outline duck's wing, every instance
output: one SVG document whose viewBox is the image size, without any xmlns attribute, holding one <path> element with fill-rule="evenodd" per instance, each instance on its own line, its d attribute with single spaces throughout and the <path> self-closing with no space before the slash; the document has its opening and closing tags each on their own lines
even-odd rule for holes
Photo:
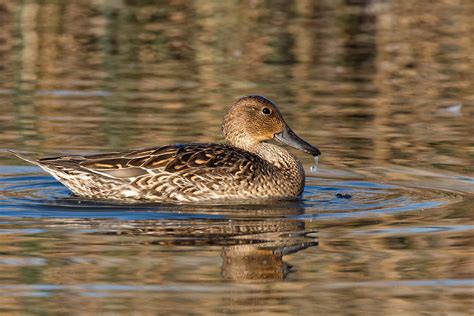
<svg viewBox="0 0 474 316">
<path fill-rule="evenodd" d="M 194 173 L 211 172 L 217 168 L 224 168 L 230 172 L 234 170 L 243 173 L 250 173 L 254 171 L 257 165 L 263 163 L 262 159 L 257 156 L 242 150 L 223 144 L 188 144 L 182 145 L 178 144 L 159 147 L 148 148 L 139 150 L 86 156 L 66 156 L 40 159 L 35 161 L 28 161 L 54 169 L 59 169 L 64 172 L 72 171 L 79 172 L 89 172 L 117 179 L 130 180 L 151 175 L 166 174 L 180 174 L 184 175 Z"/>
</svg>

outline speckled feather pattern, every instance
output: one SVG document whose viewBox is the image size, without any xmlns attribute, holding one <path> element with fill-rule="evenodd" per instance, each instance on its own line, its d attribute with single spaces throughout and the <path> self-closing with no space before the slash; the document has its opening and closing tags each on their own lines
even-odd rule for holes
<svg viewBox="0 0 474 316">
<path fill-rule="evenodd" d="M 108 199 L 136 199 L 148 201 L 179 201 L 186 202 L 221 199 L 239 199 L 276 197 L 289 198 L 299 194 L 301 183 L 295 191 L 290 189 L 295 185 L 294 181 L 302 182 L 301 177 L 296 177 L 270 163 L 256 155 L 225 144 L 188 144 L 184 145 L 171 145 L 128 152 L 88 156 L 67 156 L 54 158 L 40 159 L 37 163 L 77 195 L 88 197 Z"/>
</svg>

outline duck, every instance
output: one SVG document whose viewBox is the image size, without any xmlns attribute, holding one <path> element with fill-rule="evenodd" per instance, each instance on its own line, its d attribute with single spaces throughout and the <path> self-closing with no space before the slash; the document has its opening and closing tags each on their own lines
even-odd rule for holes
<svg viewBox="0 0 474 316">
<path fill-rule="evenodd" d="M 299 159 L 284 147 L 271 141 L 276 140 L 283 145 L 287 145 L 315 157 L 320 155 L 321 151 L 298 136 L 288 125 L 276 104 L 267 98 L 259 95 L 247 95 L 239 99 L 231 105 L 223 120 L 221 128 L 225 143 L 200 143 L 174 144 L 127 151 L 88 155 L 70 155 L 37 159 L 12 151 L 14 155 L 28 162 L 39 166 L 68 188 L 75 195 L 88 199 L 169 203 L 205 202 L 219 200 L 244 200 L 267 199 L 280 200 L 297 199 L 301 197 L 305 184 L 305 174 L 303 166 Z"/>
</svg>

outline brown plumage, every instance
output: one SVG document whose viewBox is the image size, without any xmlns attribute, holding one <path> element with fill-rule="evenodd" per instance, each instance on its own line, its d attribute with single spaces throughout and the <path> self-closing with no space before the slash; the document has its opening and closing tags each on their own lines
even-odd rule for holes
<svg viewBox="0 0 474 316">
<path fill-rule="evenodd" d="M 187 202 L 226 199 L 247 199 L 264 198 L 285 199 L 298 197 L 302 193 L 305 177 L 303 167 L 297 158 L 283 148 L 266 142 L 274 138 L 314 156 L 320 155 L 319 150 L 296 136 L 286 124 L 276 105 L 264 97 L 251 95 L 239 99 L 230 109 L 224 119 L 222 130 L 227 144 L 200 143 L 196 144 L 179 144 L 122 152 L 84 156 L 65 156 L 35 160 L 16 153 L 18 157 L 38 165 L 57 179 L 77 195 L 91 198 L 125 200 L 140 200 L 154 202 Z"/>
</svg>

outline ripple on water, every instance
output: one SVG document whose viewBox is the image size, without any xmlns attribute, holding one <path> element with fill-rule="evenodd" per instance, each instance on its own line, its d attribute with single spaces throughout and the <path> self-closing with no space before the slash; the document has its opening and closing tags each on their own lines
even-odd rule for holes
<svg viewBox="0 0 474 316">
<path fill-rule="evenodd" d="M 123 204 L 87 200 L 72 196 L 66 188 L 49 176 L 38 174 L 35 168 L 9 168 L 7 174 L 0 174 L 0 207 L 3 216 L 36 217 L 83 217 L 88 218 L 105 217 L 129 219 L 190 218 L 219 218 L 230 214 L 235 215 L 239 213 L 235 211 L 236 207 L 248 215 L 290 216 L 302 219 L 314 219 L 360 217 L 409 211 L 423 210 L 461 201 L 463 195 L 445 190 L 421 188 L 415 186 L 407 187 L 391 184 L 350 179 L 335 179 L 308 177 L 303 200 L 274 203 L 220 203 L 209 205 Z"/>
</svg>

